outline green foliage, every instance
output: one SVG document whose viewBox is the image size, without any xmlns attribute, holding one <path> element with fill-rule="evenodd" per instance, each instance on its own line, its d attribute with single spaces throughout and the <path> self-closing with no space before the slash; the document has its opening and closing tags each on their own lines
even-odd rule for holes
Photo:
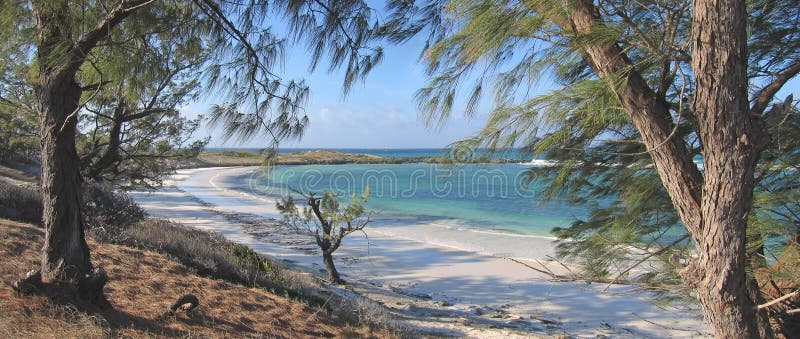
<svg viewBox="0 0 800 339">
<path fill-rule="evenodd" d="M 210 67 L 206 77 L 209 86 L 227 93 L 230 100 L 221 104 L 214 105 L 210 113 L 211 124 L 221 124 L 226 138 L 236 137 L 240 140 L 246 140 L 262 134 L 268 136 L 264 144 L 267 148 L 265 165 L 272 165 L 275 151 L 282 140 L 301 138 L 309 121 L 304 109 L 310 93 L 308 86 L 302 80 L 287 80 L 275 74 L 276 64 L 282 61 L 283 52 L 287 43 L 304 43 L 308 48 L 311 58 L 310 71 L 316 70 L 322 62 L 327 62 L 327 72 L 333 72 L 339 70 L 343 72 L 342 94 L 347 94 L 355 82 L 366 77 L 383 58 L 383 50 L 378 44 L 389 32 L 402 25 L 397 20 L 384 20 L 363 0 L 333 1 L 283 1 L 264 3 L 249 7 L 242 11 L 240 5 L 228 2 L 218 7 L 223 11 L 233 11 L 238 20 L 235 28 L 228 27 L 236 36 L 241 32 L 259 32 L 256 39 L 234 39 L 229 44 L 218 46 L 223 52 L 219 66 Z M 272 27 L 264 21 L 268 19 L 281 19 L 286 23 L 288 34 L 284 36 L 277 36 Z M 236 72 L 229 71 L 231 65 L 236 66 L 246 64 L 245 68 Z M 205 0 L 201 8 L 212 8 Z"/>
<path fill-rule="evenodd" d="M 32 103 L 33 95 L 29 85 L 32 78 L 31 68 L 27 62 L 29 55 L 33 52 L 29 43 L 32 34 L 30 13 L 24 8 L 8 1 L 0 1 L 0 26 L 4 28 L 0 30 L 0 156 L 5 160 L 30 160 L 36 154 L 39 146 L 38 133 L 35 116 Z"/>
<path fill-rule="evenodd" d="M 248 267 L 270 276 L 275 284 L 280 284 L 282 280 L 278 267 L 273 263 L 257 253 L 250 248 L 244 245 L 234 243 L 232 246 L 232 250 L 233 262 L 241 266 Z"/>
<path fill-rule="evenodd" d="M 34 116 L 28 112 L 18 110 L 8 105 L 4 105 L 0 104 L 0 157 L 6 161 L 10 160 L 29 161 L 35 158 L 39 150 L 39 136 Z"/>
<path fill-rule="evenodd" d="M 87 231 L 102 241 L 111 242 L 116 243 L 122 241 L 125 231 L 144 220 L 146 216 L 145 211 L 138 205 L 125 192 L 115 192 L 111 186 L 93 183 L 84 186 L 84 190 L 82 198 L 83 206 L 81 211 L 84 219 L 84 224 Z"/>
<path fill-rule="evenodd" d="M 315 215 L 313 208 L 309 205 L 304 206 L 302 209 L 297 206 L 293 197 L 289 195 L 275 204 L 282 216 L 284 221 L 291 225 L 303 225 L 309 228 L 317 222 L 329 224 L 335 232 L 335 225 L 342 225 L 343 230 L 349 225 L 352 229 L 354 224 L 360 224 L 359 221 L 367 216 L 364 206 L 368 199 L 370 190 L 368 186 L 361 196 L 354 194 L 350 197 L 349 202 L 346 206 L 341 208 L 339 199 L 331 192 L 324 192 L 321 198 L 316 198 L 311 195 L 306 199 L 315 199 L 319 201 L 320 211 L 320 216 Z M 326 237 L 335 237 L 335 234 L 325 234 Z M 313 233 L 317 233 L 321 230 L 317 228 Z"/>
<path fill-rule="evenodd" d="M 293 198 L 288 196 L 275 204 L 283 217 L 284 222 L 294 227 L 299 232 L 308 234 L 314 237 L 318 246 L 321 250 L 331 283 L 344 283 L 334 265 L 332 255 L 340 246 L 344 237 L 354 232 L 362 231 L 372 219 L 366 214 L 363 204 L 367 201 L 370 191 L 368 186 L 361 196 L 353 194 L 348 205 L 343 208 L 336 196 L 330 192 L 323 193 L 322 197 L 316 197 L 312 192 L 305 196 L 307 206 L 303 207 L 302 212 L 296 205 Z"/>
<path fill-rule="evenodd" d="M 86 91 L 85 115 L 81 125 L 83 133 L 78 143 L 82 156 L 83 173 L 88 179 L 126 186 L 159 186 L 162 176 L 173 172 L 179 161 L 195 156 L 202 148 L 206 141 L 191 141 L 200 121 L 200 117 L 190 120 L 182 116 L 177 108 L 199 97 L 200 83 L 196 75 L 211 58 L 208 48 L 212 37 L 206 33 L 209 23 L 193 5 L 178 3 L 161 3 L 135 12 L 111 33 L 108 43 L 97 46 L 77 76 L 85 83 L 104 84 L 97 89 Z M 194 21 L 195 25 L 176 25 L 176 23 Z"/>
<path fill-rule="evenodd" d="M 157 186 L 162 176 L 172 171 L 177 161 L 195 155 L 205 142 L 191 142 L 192 132 L 198 127 L 199 119 L 191 121 L 181 116 L 177 109 L 188 100 L 197 98 L 199 85 L 195 76 L 201 66 L 209 60 L 208 43 L 211 38 L 207 32 L 209 23 L 191 3 L 175 2 L 159 2 L 146 6 L 139 7 L 109 32 L 109 36 L 86 53 L 86 60 L 80 64 L 75 80 L 82 88 L 78 142 L 84 175 L 90 180 L 130 186 Z M 36 124 L 34 90 L 40 57 L 46 56 L 55 65 L 62 61 L 74 44 L 95 28 L 92 23 L 105 19 L 109 13 L 100 3 L 37 2 L 23 2 L 5 4 L 2 19 L 10 24 L 1 33 L 5 38 L 0 49 L 0 68 L 4 72 L 0 82 L 0 142 L 0 152 L 30 159 L 34 158 L 39 146 Z M 33 8 L 38 8 L 40 13 L 64 16 L 63 41 L 54 45 L 40 46 L 34 35 Z"/>
<path fill-rule="evenodd" d="M 300 137 L 308 121 L 303 109 L 310 91 L 302 80 L 287 79 L 278 74 L 287 42 L 306 42 L 313 52 L 311 70 L 326 58 L 330 70 L 344 69 L 344 90 L 349 89 L 354 81 L 365 76 L 382 58 L 382 50 L 375 45 L 375 33 L 383 26 L 364 1 L 291 1 L 238 3 L 203 0 L 196 1 L 143 2 L 140 7 L 131 2 L 112 3 L 51 1 L 4 2 L 0 21 L 4 23 L 0 48 L 0 69 L 4 72 L 0 84 L 0 116 L 10 117 L 0 127 L 0 151 L 20 149 L 21 141 L 34 146 L 35 134 L 20 127 L 21 122 L 33 122 L 33 86 L 39 63 L 56 67 L 65 63 L 79 41 L 95 33 L 96 25 L 114 15 L 110 8 L 133 6 L 125 16 L 113 19 L 104 39 L 80 52 L 85 59 L 79 62 L 75 80 L 82 88 L 79 146 L 83 154 L 84 175 L 93 180 L 140 186 L 158 186 L 162 174 L 170 172 L 178 161 L 197 154 L 204 142 L 189 142 L 200 120 L 191 121 L 179 116 L 178 108 L 202 92 L 218 94 L 220 102 L 211 108 L 211 123 L 223 123 L 227 135 L 248 138 L 259 132 L 269 132 L 271 146 L 276 147 L 280 140 Z M 42 28 L 56 32 L 47 42 L 35 40 L 36 25 L 31 19 L 36 13 L 56 24 Z M 272 25 L 284 18 L 289 30 L 285 36 L 278 35 Z"/>
</svg>

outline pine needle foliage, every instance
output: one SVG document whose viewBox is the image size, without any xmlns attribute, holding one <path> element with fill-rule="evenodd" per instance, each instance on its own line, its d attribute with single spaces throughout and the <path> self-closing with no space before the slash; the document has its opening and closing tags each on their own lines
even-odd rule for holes
<svg viewBox="0 0 800 339">
<path fill-rule="evenodd" d="M 244 37 L 240 39 L 228 39 L 226 44 L 221 45 L 223 53 L 219 54 L 218 66 L 212 67 L 207 79 L 212 88 L 225 91 L 233 99 L 213 107 L 210 116 L 212 123 L 222 123 L 226 136 L 246 140 L 265 132 L 269 138 L 267 143 L 273 151 L 281 140 L 302 137 L 304 128 L 309 122 L 304 107 L 310 94 L 308 86 L 301 80 L 286 80 L 276 73 L 288 43 L 304 43 L 311 53 L 310 71 L 315 71 L 323 60 L 327 62 L 329 72 L 344 70 L 342 93 L 347 94 L 357 80 L 364 78 L 383 58 L 383 50 L 377 43 L 381 38 L 377 33 L 385 30 L 386 23 L 380 21 L 376 12 L 363 1 L 279 1 L 269 4 L 262 2 L 248 10 L 241 11 L 241 5 L 226 3 L 216 7 L 208 1 L 195 1 L 213 17 L 217 11 L 234 11 L 236 15 L 225 15 L 238 18 L 236 25 L 224 25 L 231 35 Z M 288 34 L 280 37 L 273 33 L 271 23 L 263 21 L 267 18 L 281 18 L 288 24 Z M 248 32 L 260 32 L 257 38 Z M 230 72 L 232 66 L 238 72 Z"/>
<path fill-rule="evenodd" d="M 134 6 L 129 2 L 3 1 L 0 64 L 3 74 L 0 84 L 0 114 L 8 115 L 10 123 L 0 126 L 11 137 L 0 140 L 0 146 L 11 149 L 28 140 L 34 115 L 33 85 L 39 62 L 62 65 L 75 45 L 116 9 L 125 8 L 128 14 L 108 32 L 108 36 L 88 50 L 75 79 L 84 89 L 81 99 L 81 132 L 79 144 L 91 176 L 114 180 L 134 170 L 146 173 L 140 179 L 155 178 L 150 173 L 156 163 L 146 160 L 159 158 L 158 166 L 173 168 L 176 161 L 195 153 L 203 143 L 189 142 L 199 121 L 189 121 L 179 115 L 179 107 L 204 95 L 213 95 L 215 103 L 208 113 L 210 123 L 221 125 L 226 137 L 244 140 L 266 134 L 267 155 L 272 154 L 281 140 L 300 138 L 309 121 L 304 109 L 311 91 L 303 80 L 281 75 L 286 49 L 290 44 L 305 44 L 312 53 L 311 71 L 326 62 L 329 71 L 344 70 L 343 93 L 347 92 L 357 80 L 362 79 L 382 60 L 383 52 L 378 43 L 382 38 L 377 33 L 387 31 L 386 24 L 365 1 L 259 1 L 172 0 L 168 1 L 144 1 Z M 49 47 L 51 60 L 38 60 L 33 9 L 66 18 L 63 39 Z M 136 154 L 116 157 L 135 159 L 124 165 L 110 167 L 103 158 L 122 118 L 147 115 L 121 124 L 121 144 L 131 146 L 118 152 Z M 98 175 L 99 167 L 110 169 Z"/>
<path fill-rule="evenodd" d="M 467 117 L 474 116 L 481 98 L 493 94 L 493 101 L 486 124 L 474 137 L 454 145 L 500 150 L 517 147 L 533 152 L 537 157 L 554 160 L 556 165 L 529 169 L 528 178 L 546 184 L 546 197 L 557 197 L 592 207 L 589 216 L 552 231 L 559 237 L 558 255 L 581 264 L 588 277 L 613 278 L 621 271 L 626 279 L 644 279 L 677 286 L 681 283 L 673 267 L 691 256 L 693 243 L 689 240 L 636 129 L 615 95 L 625 84 L 626 72 L 636 70 L 669 110 L 674 128 L 670 138 L 680 138 L 702 171 L 701 144 L 690 104 L 695 85 L 690 63 L 691 1 L 602 1 L 593 3 L 603 24 L 587 34 L 577 34 L 565 20 L 571 1 L 532 0 L 522 1 L 452 0 L 416 2 L 417 8 L 441 7 L 437 20 L 425 22 L 431 33 L 430 46 L 423 55 L 429 75 L 428 84 L 417 92 L 416 100 L 424 120 L 431 124 L 443 124 L 457 111 Z M 797 101 L 774 96 L 785 83 L 780 76 L 795 77 L 800 59 L 800 5 L 795 1 L 749 1 L 749 67 L 752 113 L 762 115 L 770 127 L 771 142 L 759 165 L 755 202 L 750 217 L 750 258 L 772 274 L 796 276 L 796 272 L 775 272 L 769 264 L 780 258 L 787 243 L 797 242 L 798 227 L 797 180 L 798 153 Z M 626 54 L 633 66 L 599 79 L 583 56 L 588 42 L 595 46 L 618 45 Z M 541 79 L 553 80 L 557 87 L 543 94 L 534 94 Z M 625 270 L 640 258 L 647 258 L 634 270 Z"/>
</svg>

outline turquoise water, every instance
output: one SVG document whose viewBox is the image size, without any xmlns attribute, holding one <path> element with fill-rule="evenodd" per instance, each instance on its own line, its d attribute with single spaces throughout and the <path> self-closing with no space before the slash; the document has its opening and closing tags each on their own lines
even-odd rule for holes
<svg viewBox="0 0 800 339">
<path fill-rule="evenodd" d="M 567 226 L 578 217 L 584 217 L 588 212 L 586 208 L 572 205 L 560 200 L 544 200 L 541 195 L 541 185 L 525 186 L 522 174 L 531 166 L 518 164 L 463 165 L 411 164 L 348 164 L 337 165 L 278 166 L 265 176 L 249 178 L 249 187 L 259 192 L 273 196 L 285 196 L 297 191 L 320 193 L 326 191 L 332 191 L 344 199 L 354 194 L 361 194 L 368 185 L 371 191 L 367 207 L 376 213 L 376 224 L 390 225 L 401 220 L 406 223 L 410 217 L 424 223 L 433 222 L 459 228 L 500 231 L 513 233 L 548 236 L 552 227 Z"/>
<path fill-rule="evenodd" d="M 446 157 L 451 154 L 449 150 L 444 148 L 405 148 L 401 149 L 387 148 L 330 148 L 327 150 L 349 153 L 354 153 L 369 154 L 384 157 L 394 158 L 399 157 Z M 498 151 L 490 157 L 504 159 L 531 159 L 531 154 L 517 150 Z M 281 148 L 277 151 L 280 154 L 317 150 L 320 148 Z M 238 150 L 258 151 L 258 148 L 209 148 L 206 150 L 213 151 Z M 467 150 L 471 155 L 476 157 L 486 155 L 486 150 L 480 149 L 475 150 Z"/>
</svg>

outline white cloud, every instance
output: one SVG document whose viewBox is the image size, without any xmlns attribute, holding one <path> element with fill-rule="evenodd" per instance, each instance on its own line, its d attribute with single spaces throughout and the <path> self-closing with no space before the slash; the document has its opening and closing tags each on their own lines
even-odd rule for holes
<svg viewBox="0 0 800 339">
<path fill-rule="evenodd" d="M 326 122 L 330 120 L 330 109 L 327 107 L 325 106 L 320 109 L 319 114 L 318 116 L 320 121 Z"/>
</svg>

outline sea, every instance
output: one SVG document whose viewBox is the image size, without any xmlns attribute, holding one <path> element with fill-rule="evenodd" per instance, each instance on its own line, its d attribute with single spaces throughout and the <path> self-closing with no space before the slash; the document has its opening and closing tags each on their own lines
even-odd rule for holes
<svg viewBox="0 0 800 339">
<path fill-rule="evenodd" d="M 579 218 L 585 218 L 589 212 L 588 206 L 574 205 L 563 199 L 546 198 L 543 193 L 544 183 L 531 175 L 529 170 L 536 166 L 546 166 L 547 162 L 529 158 L 518 162 L 491 164 L 440 164 L 418 163 L 392 164 L 353 164 L 278 166 L 265 173 L 238 178 L 240 187 L 254 193 L 276 198 L 309 193 L 320 195 L 324 192 L 333 192 L 344 204 L 354 195 L 362 195 L 368 187 L 369 193 L 366 208 L 372 215 L 374 225 L 381 227 L 402 224 L 434 225 L 450 229 L 543 237 L 551 237 L 553 227 L 566 227 Z M 385 157 L 427 157 L 452 155 L 450 151 L 443 149 L 330 149 L 343 152 L 369 154 Z M 491 154 L 493 158 L 518 160 L 525 156 L 520 150 L 510 150 Z M 306 151 L 312 149 L 280 149 L 280 153 Z M 485 151 L 479 150 L 470 156 L 487 155 Z"/>
</svg>

